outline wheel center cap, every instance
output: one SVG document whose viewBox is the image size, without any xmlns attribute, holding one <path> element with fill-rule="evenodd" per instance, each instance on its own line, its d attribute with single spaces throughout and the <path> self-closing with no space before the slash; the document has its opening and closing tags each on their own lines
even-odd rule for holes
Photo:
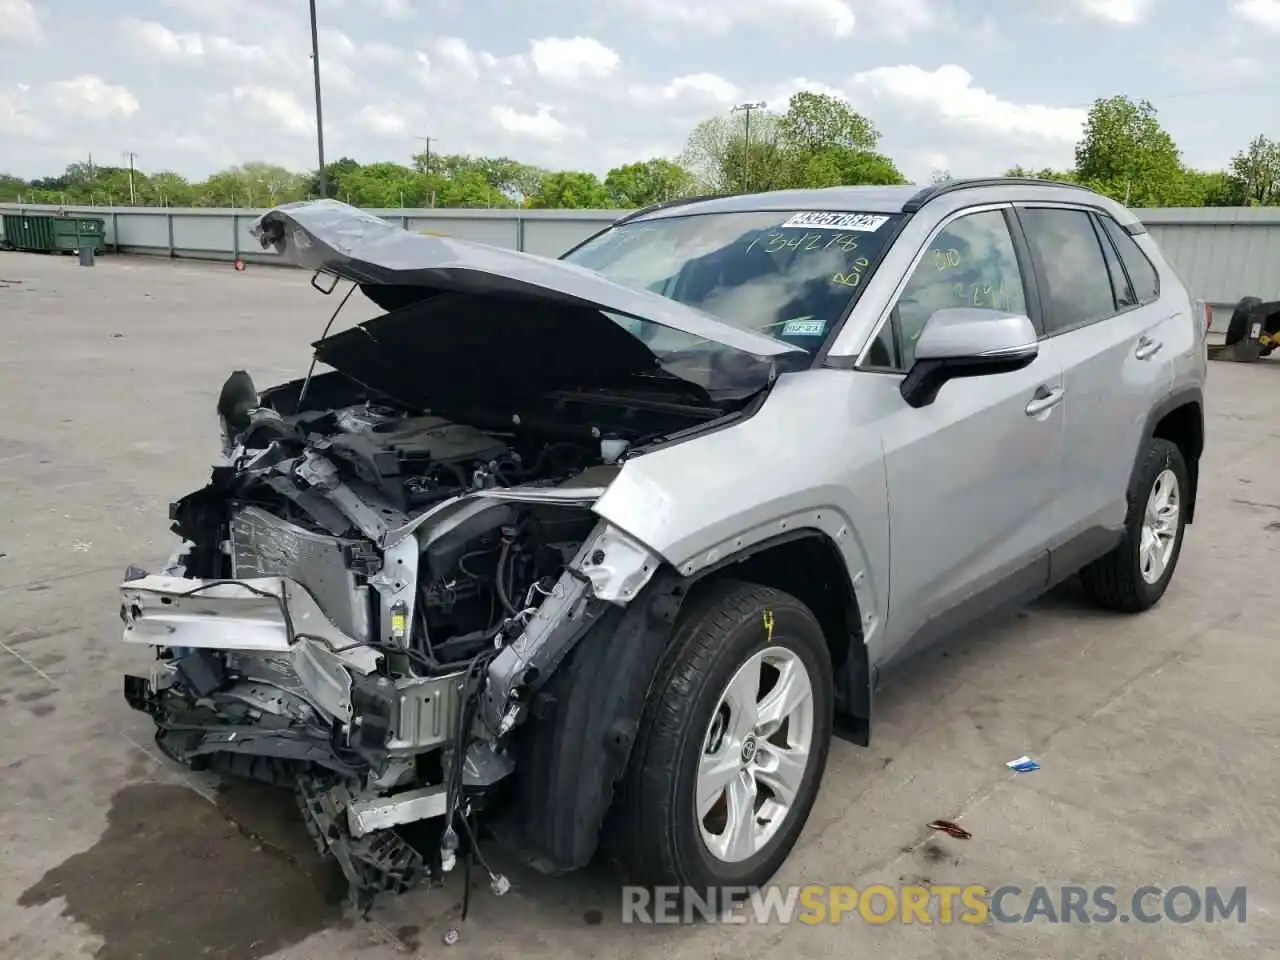
<svg viewBox="0 0 1280 960">
<path fill-rule="evenodd" d="M 755 757 L 757 753 L 757 742 L 754 736 L 747 737 L 742 746 L 741 751 L 741 759 L 743 763 L 750 763 Z"/>
</svg>

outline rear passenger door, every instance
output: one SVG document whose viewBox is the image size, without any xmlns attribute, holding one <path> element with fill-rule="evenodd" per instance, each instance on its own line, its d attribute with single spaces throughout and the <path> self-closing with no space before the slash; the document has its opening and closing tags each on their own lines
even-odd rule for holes
<svg viewBox="0 0 1280 960">
<path fill-rule="evenodd" d="M 1062 520 L 1051 577 L 1057 581 L 1107 548 L 1125 522 L 1127 485 L 1152 400 L 1171 388 L 1172 378 L 1161 338 L 1161 326 L 1166 319 L 1160 306 L 1158 273 L 1114 219 L 1089 209 L 1060 206 L 1018 206 L 1018 215 L 1034 260 L 1044 313 L 1044 339 L 1057 345 L 1064 372 L 1064 481 L 1058 515 Z"/>
</svg>

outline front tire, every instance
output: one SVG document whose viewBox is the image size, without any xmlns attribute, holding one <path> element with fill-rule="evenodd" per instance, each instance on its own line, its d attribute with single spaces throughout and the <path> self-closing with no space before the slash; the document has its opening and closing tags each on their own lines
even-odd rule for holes
<svg viewBox="0 0 1280 960">
<path fill-rule="evenodd" d="M 1140 466 L 1136 493 L 1129 505 L 1124 537 L 1113 551 L 1082 569 L 1081 577 L 1086 593 L 1098 606 L 1128 613 L 1142 612 L 1152 607 L 1162 598 L 1173 576 L 1180 554 L 1191 490 L 1185 461 L 1179 448 L 1170 441 L 1157 438 L 1150 441 Z"/>
<path fill-rule="evenodd" d="M 824 633 L 811 611 L 794 597 L 769 587 L 729 580 L 713 582 L 683 610 L 647 700 L 617 812 L 617 852 L 631 881 L 651 887 L 677 887 L 700 896 L 729 887 L 757 887 L 767 882 L 790 854 L 811 811 L 826 764 L 831 738 L 834 697 L 831 660 Z"/>
</svg>

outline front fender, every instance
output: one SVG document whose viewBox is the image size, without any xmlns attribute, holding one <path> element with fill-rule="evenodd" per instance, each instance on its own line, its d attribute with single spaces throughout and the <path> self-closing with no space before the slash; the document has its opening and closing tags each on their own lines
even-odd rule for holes
<svg viewBox="0 0 1280 960">
<path fill-rule="evenodd" d="M 806 529 L 818 530 L 835 544 L 846 564 L 863 620 L 864 640 L 873 654 L 888 599 L 888 503 L 882 446 L 871 405 L 860 403 L 858 372 L 817 370 L 781 377 L 756 415 L 734 425 L 628 460 L 593 509 L 597 515 L 640 541 L 686 577 L 751 551 L 761 544 Z M 862 409 L 868 421 L 842 414 Z"/>
</svg>

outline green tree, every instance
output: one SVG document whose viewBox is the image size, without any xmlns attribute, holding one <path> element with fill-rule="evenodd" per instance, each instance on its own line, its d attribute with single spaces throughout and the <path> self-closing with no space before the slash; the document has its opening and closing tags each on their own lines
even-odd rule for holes
<svg viewBox="0 0 1280 960">
<path fill-rule="evenodd" d="M 23 179 L 10 174 L 0 173 L 0 198 L 8 201 L 15 200 L 21 195 L 28 190 L 27 182 Z"/>
<path fill-rule="evenodd" d="M 1252 140 L 1246 149 L 1237 153 L 1229 163 L 1229 176 L 1240 203 L 1247 205 L 1280 205 L 1280 144 L 1260 135 Z"/>
<path fill-rule="evenodd" d="M 837 148 L 855 151 L 874 151 L 881 135 L 869 119 L 853 110 L 847 102 L 832 95 L 803 91 L 795 94 L 789 100 L 787 111 L 778 120 L 779 135 L 789 148 L 802 153 L 810 153 Z"/>
<path fill-rule="evenodd" d="M 694 189 L 694 180 L 690 173 L 678 164 L 666 159 L 657 158 L 623 165 L 609 171 L 604 181 L 604 186 L 611 206 L 632 209 L 689 195 Z"/>
<path fill-rule="evenodd" d="M 1115 96 L 1108 99 L 1098 99 L 1089 112 L 1082 139 L 1075 151 L 1077 181 L 1132 207 L 1175 205 L 1189 190 L 1179 150 L 1172 138 L 1159 123 L 1156 109 L 1146 100 L 1135 102 L 1124 96 Z"/>
<path fill-rule="evenodd" d="M 545 174 L 542 178 L 538 193 L 531 197 L 529 205 L 534 208 L 568 208 L 591 209 L 607 208 L 609 204 L 608 195 L 603 185 L 595 175 L 587 172 L 563 171 Z"/>
<path fill-rule="evenodd" d="M 1004 175 L 1010 177 L 1045 180 L 1068 183 L 1075 183 L 1077 178 L 1074 170 L 1063 171 L 1050 168 L 1043 168 L 1037 171 L 1019 166 L 1015 166 L 1006 171 Z"/>
<path fill-rule="evenodd" d="M 694 127 L 678 163 L 694 177 L 696 193 L 725 194 L 774 189 L 785 184 L 787 159 L 781 144 L 777 115 L 761 111 L 751 115 L 749 142 L 747 138 L 746 120 L 722 116 L 710 118 Z"/>
<path fill-rule="evenodd" d="M 359 169 L 360 165 L 356 160 L 348 157 L 343 157 L 337 160 L 325 164 L 327 195 L 321 191 L 320 185 L 319 170 L 314 171 L 306 179 L 303 186 L 304 197 L 319 197 L 326 195 L 331 198 L 339 198 L 342 194 L 342 181 L 349 175 Z"/>
<path fill-rule="evenodd" d="M 898 185 L 907 183 L 906 179 L 889 158 L 875 152 L 832 147 L 807 153 L 796 154 L 790 167 L 786 186 L 794 188 L 818 188 L 845 185 Z"/>
<path fill-rule="evenodd" d="M 1214 207 L 1239 206 L 1243 204 L 1243 195 L 1238 184 L 1231 175 L 1224 171 L 1199 171 L 1189 170 L 1183 175 L 1187 188 L 1187 196 L 1183 202 L 1186 206 L 1199 206 Z"/>
</svg>

